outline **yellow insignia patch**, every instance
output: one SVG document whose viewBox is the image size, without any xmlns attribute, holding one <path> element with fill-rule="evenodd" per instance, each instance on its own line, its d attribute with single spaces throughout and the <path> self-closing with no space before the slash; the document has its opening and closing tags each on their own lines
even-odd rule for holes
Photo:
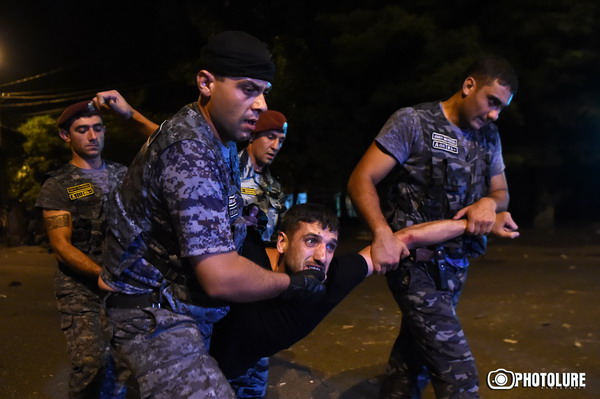
<svg viewBox="0 0 600 399">
<path fill-rule="evenodd" d="M 85 183 L 76 186 L 68 187 L 67 190 L 70 200 L 74 200 L 87 196 L 94 194 L 93 186 L 89 183 Z"/>
<path fill-rule="evenodd" d="M 245 187 L 241 187 L 241 194 L 252 195 L 256 196 L 257 194 L 257 190 L 254 188 Z"/>
</svg>

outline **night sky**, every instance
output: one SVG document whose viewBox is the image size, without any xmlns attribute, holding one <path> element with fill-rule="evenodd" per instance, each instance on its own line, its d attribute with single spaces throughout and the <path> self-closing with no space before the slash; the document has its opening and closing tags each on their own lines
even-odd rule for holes
<svg viewBox="0 0 600 399">
<path fill-rule="evenodd" d="M 450 3 L 433 0 L 410 1 L 358 0 L 332 1 L 253 1 L 120 1 L 0 0 L 0 94 L 0 122 L 5 136 L 31 116 L 49 113 L 54 116 L 72 103 L 90 98 L 98 91 L 115 88 L 125 93 L 133 104 L 145 113 L 169 115 L 198 97 L 194 86 L 195 64 L 201 46 L 213 33 L 228 29 L 244 30 L 271 44 L 285 69 L 284 79 L 277 78 L 268 105 L 285 113 L 290 121 L 290 137 L 275 166 L 283 181 L 294 183 L 293 191 L 326 187 L 342 190 L 353 166 L 388 117 L 397 108 L 450 95 L 448 81 L 468 57 L 483 51 L 499 52 L 512 62 L 519 74 L 521 88 L 510 108 L 501 117 L 500 125 L 515 213 L 530 219 L 549 202 L 566 218 L 600 218 L 600 211 L 591 199 L 600 196 L 600 155 L 591 149 L 600 145 L 600 108 L 598 103 L 600 59 L 599 6 L 593 0 L 526 1 L 508 0 L 487 5 L 474 0 L 460 0 Z"/>
<path fill-rule="evenodd" d="M 28 107 L 15 107 L 3 112 L 3 119 L 9 124 L 17 115 L 62 109 L 67 105 L 99 90 L 113 88 L 132 88 L 144 86 L 165 78 L 166 72 L 179 62 L 185 62 L 191 48 L 199 48 L 202 39 L 193 30 L 188 19 L 183 16 L 185 8 L 175 7 L 147 7 L 141 2 L 104 2 L 101 7 L 99 2 L 48 1 L 3 1 L 0 10 L 0 91 L 13 94 L 46 95 L 47 104 Z M 156 23 L 160 19 L 157 14 L 170 20 L 168 28 L 162 28 Z M 37 75 L 43 76 L 21 83 L 8 84 Z M 62 94 L 65 101 L 59 103 L 60 97 L 51 97 Z"/>
</svg>

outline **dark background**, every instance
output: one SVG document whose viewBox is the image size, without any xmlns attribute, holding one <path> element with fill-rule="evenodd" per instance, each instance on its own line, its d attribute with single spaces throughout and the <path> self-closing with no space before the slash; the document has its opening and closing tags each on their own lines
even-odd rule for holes
<svg viewBox="0 0 600 399">
<path fill-rule="evenodd" d="M 508 0 L 490 3 L 477 1 L 359 1 L 113 1 L 95 2 L 43 0 L 33 2 L 0 0 L 0 140 L 3 219 L 20 225 L 29 218 L 36 183 L 47 168 L 57 166 L 69 158 L 68 151 L 57 141 L 52 145 L 40 145 L 48 136 L 26 136 L 25 122 L 50 114 L 42 130 L 53 131 L 51 122 L 67 105 L 93 96 L 99 90 L 118 88 L 137 109 L 159 122 L 198 97 L 194 82 L 200 48 L 212 34 L 229 29 L 245 30 L 269 44 L 278 68 L 277 79 L 268 100 L 270 108 L 282 111 L 290 121 L 289 137 L 273 168 L 289 193 L 308 192 L 310 199 L 333 204 L 333 194 L 344 191 L 349 173 L 390 114 L 402 106 L 449 97 L 462 81 L 462 71 L 476 57 L 490 52 L 504 56 L 516 67 L 521 85 L 512 105 L 502 114 L 499 122 L 511 194 L 511 210 L 522 226 L 534 225 L 543 227 L 599 220 L 600 154 L 599 16 L 600 6 L 594 0 Z M 143 138 L 110 120 L 105 157 L 128 164 Z M 19 171 L 30 179 L 26 182 L 14 183 Z"/>
</svg>

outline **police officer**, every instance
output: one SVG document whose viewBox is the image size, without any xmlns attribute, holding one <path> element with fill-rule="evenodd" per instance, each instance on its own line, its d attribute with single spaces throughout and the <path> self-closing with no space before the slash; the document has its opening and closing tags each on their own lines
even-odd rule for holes
<svg viewBox="0 0 600 399">
<path fill-rule="evenodd" d="M 59 136 L 71 146 L 72 158 L 70 162 L 57 170 L 49 172 L 35 205 L 42 209 L 47 233 L 53 253 L 58 261 L 55 283 L 61 327 L 66 337 L 71 366 L 69 382 L 69 398 L 97 398 L 104 383 L 105 394 L 115 397 L 125 392 L 114 384 L 112 371 L 106 371 L 108 360 L 108 348 L 106 340 L 102 338 L 100 318 L 101 298 L 97 283 L 102 263 L 102 246 L 105 236 L 108 198 L 122 180 L 127 170 L 123 165 L 101 159 L 105 136 L 103 120 L 94 108 L 90 109 L 87 101 L 74 104 L 66 108 L 58 120 Z"/>
<path fill-rule="evenodd" d="M 280 216 L 286 209 L 281 185 L 271 174 L 269 168 L 282 147 L 287 135 L 288 123 L 286 118 L 282 113 L 272 110 L 268 110 L 260 115 L 246 147 L 238 153 L 240 159 L 241 177 L 241 192 L 246 210 L 245 215 L 247 225 L 257 229 L 263 241 L 268 242 L 272 240 Z M 97 93 L 93 101 L 96 107 L 104 111 L 111 111 L 127 122 L 133 128 L 142 134 L 148 136 L 158 129 L 159 125 L 151 121 L 128 104 L 119 92 L 114 89 Z M 247 208 L 251 204 L 257 204 L 260 211 L 252 213 L 252 208 Z"/>
<path fill-rule="evenodd" d="M 228 312 L 227 302 L 245 302 L 281 296 L 285 299 L 300 298 L 319 298 L 324 292 L 322 271 L 306 270 L 290 275 L 265 270 L 238 254 L 245 237 L 246 225 L 241 212 L 240 175 L 236 143 L 247 140 L 254 131 L 259 115 L 267 109 L 265 95 L 270 89 L 275 73 L 268 48 L 254 37 L 240 31 L 228 31 L 215 36 L 202 48 L 197 83 L 200 93 L 199 100 L 184 107 L 151 135 L 134 160 L 122 184 L 115 194 L 109 225 L 105 263 L 98 283 L 109 292 L 105 302 L 112 334 L 111 344 L 117 356 L 129 365 L 139 384 L 142 397 L 173 398 L 209 397 L 233 398 L 234 394 L 213 358 L 208 355 L 212 325 Z"/>
<path fill-rule="evenodd" d="M 348 189 L 352 199 L 375 235 L 371 252 L 376 273 L 397 269 L 386 274 L 388 284 L 403 313 L 401 331 L 390 356 L 387 373 L 382 386 L 381 398 L 418 398 L 430 376 L 437 398 L 478 398 L 478 377 L 473 357 L 455 312 L 455 307 L 466 276 L 468 258 L 485 253 L 485 235 L 491 231 L 496 213 L 507 209 L 509 199 L 498 130 L 493 123 L 517 91 L 517 77 L 509 62 L 499 57 L 489 56 L 478 59 L 467 71 L 460 89 L 445 101 L 428 103 L 401 109 L 392 115 L 356 167 L 349 180 Z M 398 266 L 403 246 L 393 235 L 391 231 L 415 224 L 445 218 L 467 218 L 467 234 L 436 247 L 418 249 Z M 375 186 L 386 177 L 390 186 L 382 208 Z"/>
<path fill-rule="evenodd" d="M 288 125 L 286 117 L 282 113 L 272 110 L 268 110 L 259 116 L 255 129 L 250 138 L 248 146 L 239 153 L 241 172 L 241 192 L 245 205 L 257 204 L 266 217 L 265 223 L 258 223 L 262 239 L 266 242 L 270 241 L 275 231 L 280 214 L 285 211 L 284 198 L 280 183 L 270 174 L 269 165 L 274 161 L 286 138 Z"/>
</svg>

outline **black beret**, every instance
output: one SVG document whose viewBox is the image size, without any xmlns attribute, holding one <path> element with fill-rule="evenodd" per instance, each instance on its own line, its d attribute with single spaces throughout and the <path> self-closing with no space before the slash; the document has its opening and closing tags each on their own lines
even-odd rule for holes
<svg viewBox="0 0 600 399">
<path fill-rule="evenodd" d="M 213 36 L 201 50 L 200 63 L 200 67 L 216 75 L 226 77 L 245 77 L 267 81 L 273 83 L 275 72 L 275 66 L 271 59 L 271 55 L 267 45 L 256 38 L 242 31 L 226 31 Z"/>
</svg>

